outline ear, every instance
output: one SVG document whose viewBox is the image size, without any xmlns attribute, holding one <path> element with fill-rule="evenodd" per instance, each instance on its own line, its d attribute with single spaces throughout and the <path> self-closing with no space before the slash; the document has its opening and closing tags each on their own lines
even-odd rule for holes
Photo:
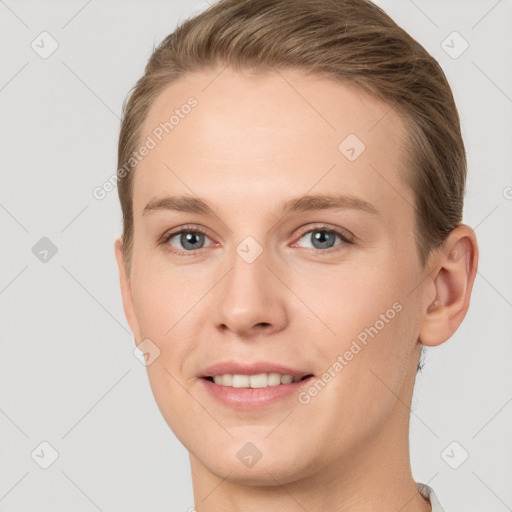
<svg viewBox="0 0 512 512">
<path fill-rule="evenodd" d="M 450 233 L 440 250 L 433 254 L 433 271 L 429 277 L 429 296 L 424 300 L 422 322 L 419 334 L 419 341 L 425 346 L 437 346 L 449 339 L 457 329 L 466 315 L 469 306 L 471 293 L 477 270 L 478 260 L 478 249 L 476 237 L 473 230 L 469 226 L 461 224 Z"/>
<path fill-rule="evenodd" d="M 115 240 L 115 254 L 119 272 L 120 285 L 124 311 L 127 321 L 134 336 L 136 345 L 137 345 L 141 342 L 141 338 L 137 319 L 135 314 L 130 279 L 126 272 L 124 261 L 123 241 L 119 238 Z"/>
</svg>

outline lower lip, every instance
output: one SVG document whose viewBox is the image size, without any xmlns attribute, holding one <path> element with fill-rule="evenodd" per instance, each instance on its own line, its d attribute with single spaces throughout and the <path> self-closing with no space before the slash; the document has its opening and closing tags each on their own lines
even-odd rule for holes
<svg viewBox="0 0 512 512">
<path fill-rule="evenodd" d="M 295 383 L 285 384 L 263 388 L 236 388 L 229 386 L 218 385 L 206 379 L 202 378 L 200 380 L 212 396 L 220 402 L 228 407 L 242 409 L 251 409 L 262 408 L 273 404 L 295 395 L 296 396 L 303 387 L 308 385 L 314 377 L 312 376 Z"/>
</svg>

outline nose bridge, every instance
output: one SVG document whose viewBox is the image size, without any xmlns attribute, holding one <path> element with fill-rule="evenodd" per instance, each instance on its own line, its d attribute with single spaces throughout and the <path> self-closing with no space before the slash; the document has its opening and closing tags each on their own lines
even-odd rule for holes
<svg viewBox="0 0 512 512">
<path fill-rule="evenodd" d="M 244 332 L 259 324 L 270 324 L 279 329 L 286 316 L 283 307 L 283 302 L 280 297 L 279 287 L 272 281 L 276 279 L 271 270 L 266 267 L 271 265 L 268 251 L 254 238 L 249 236 L 242 240 L 235 248 L 230 260 L 230 271 L 226 277 L 219 300 L 220 318 L 218 323 L 222 323 L 233 331 Z"/>
</svg>

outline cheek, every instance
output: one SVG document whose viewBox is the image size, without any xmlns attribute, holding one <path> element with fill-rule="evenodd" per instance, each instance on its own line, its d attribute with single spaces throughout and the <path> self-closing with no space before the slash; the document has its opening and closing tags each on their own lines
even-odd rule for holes
<svg viewBox="0 0 512 512">
<path fill-rule="evenodd" d="M 375 266 L 367 265 L 333 274 L 322 289 L 322 300 L 311 306 L 321 312 L 321 318 L 336 334 L 325 331 L 322 344 L 316 344 L 321 354 L 319 358 L 327 369 L 341 358 L 342 369 L 337 373 L 343 378 L 335 379 L 337 383 L 332 387 L 339 387 L 339 393 L 363 398 L 365 394 L 371 397 L 377 390 L 381 398 L 394 398 L 393 394 L 386 386 L 397 393 L 410 364 L 411 353 L 416 344 L 418 329 L 417 323 L 418 309 L 413 295 L 408 296 L 409 290 L 408 286 L 409 280 L 405 261 L 399 273 L 390 257 L 389 265 Z"/>
<path fill-rule="evenodd" d="M 357 261 L 342 265 L 338 269 L 328 268 L 318 272 L 314 279 L 309 277 L 302 282 L 298 281 L 295 287 L 299 296 L 304 297 L 306 302 L 331 329 L 331 339 L 336 343 L 335 337 L 339 340 L 341 346 L 359 335 L 363 338 L 365 330 L 377 322 L 378 332 L 388 330 L 389 325 L 395 317 L 399 316 L 400 305 L 392 306 L 397 302 L 402 304 L 404 297 L 404 284 L 399 277 L 393 275 L 383 262 L 371 262 Z M 330 333 L 325 330 L 326 338 Z M 384 320 L 379 319 L 384 314 Z"/>
<path fill-rule="evenodd" d="M 188 387 L 189 383 L 184 382 L 182 372 L 184 362 L 189 360 L 194 347 L 193 340 L 198 338 L 198 333 L 194 331 L 197 325 L 194 321 L 194 305 L 202 294 L 197 288 L 190 289 L 191 280 L 186 280 L 180 277 L 179 272 L 174 272 L 155 270 L 141 272 L 139 267 L 134 273 L 134 282 L 132 289 L 135 310 L 142 339 L 149 339 L 158 347 L 159 353 L 152 363 L 146 367 L 149 381 L 155 400 L 164 418 L 173 431 L 182 442 L 186 439 L 195 423 L 191 415 L 190 398 L 183 386 Z M 151 264 L 144 268 L 151 269 Z"/>
<path fill-rule="evenodd" d="M 141 333 L 144 337 L 159 339 L 163 341 L 173 335 L 173 330 L 178 327 L 182 319 L 186 319 L 192 312 L 192 308 L 200 299 L 204 292 L 201 287 L 204 280 L 190 271 L 186 271 L 185 267 L 162 268 L 161 258 L 145 259 L 134 259 L 132 293 L 136 313 Z"/>
<path fill-rule="evenodd" d="M 398 307 L 392 308 L 393 302 L 388 303 L 389 298 L 385 298 L 382 308 L 368 301 L 359 304 L 359 311 L 355 307 L 353 312 L 358 314 L 357 319 L 343 314 L 344 321 L 337 325 L 342 333 L 339 338 L 331 340 L 323 349 L 324 373 L 319 376 L 320 380 L 329 381 L 324 385 L 318 384 L 319 391 L 310 388 L 311 396 L 302 398 L 309 400 L 308 408 L 310 428 L 331 441 L 334 451 L 342 451 L 352 443 L 363 443 L 381 429 L 397 403 L 399 395 L 406 404 L 403 386 L 410 364 L 410 354 L 412 349 L 413 333 L 411 311 L 404 307 L 397 312 Z M 337 434 L 333 440 L 331 430 L 337 428 Z M 380 318 L 381 311 L 386 316 L 388 323 Z"/>
<path fill-rule="evenodd" d="M 178 386 L 171 375 L 182 381 L 184 367 L 193 360 L 193 352 L 197 350 L 198 341 L 205 338 L 203 331 L 206 326 L 208 311 L 204 306 L 208 299 L 208 292 L 212 287 L 211 281 L 216 275 L 210 279 L 193 266 L 171 267 L 164 268 L 152 261 L 148 261 L 146 265 L 134 266 L 134 276 L 132 290 L 135 311 L 139 325 L 139 329 L 143 339 L 148 338 L 156 344 L 160 352 L 157 360 L 147 369 L 152 385 L 158 380 L 167 381 L 173 390 Z M 187 376 L 190 376 L 190 369 L 186 366 Z"/>
</svg>

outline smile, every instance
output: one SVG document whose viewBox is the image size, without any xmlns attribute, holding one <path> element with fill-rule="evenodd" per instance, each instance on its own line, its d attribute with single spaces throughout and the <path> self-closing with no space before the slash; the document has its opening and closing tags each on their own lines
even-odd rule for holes
<svg viewBox="0 0 512 512">
<path fill-rule="evenodd" d="M 236 388 L 262 388 L 278 386 L 284 384 L 289 384 L 298 382 L 312 376 L 311 374 L 300 377 L 294 377 L 291 375 L 276 373 L 260 373 L 258 374 L 249 375 L 241 374 L 225 374 L 206 377 L 206 379 L 218 385 Z"/>
</svg>

